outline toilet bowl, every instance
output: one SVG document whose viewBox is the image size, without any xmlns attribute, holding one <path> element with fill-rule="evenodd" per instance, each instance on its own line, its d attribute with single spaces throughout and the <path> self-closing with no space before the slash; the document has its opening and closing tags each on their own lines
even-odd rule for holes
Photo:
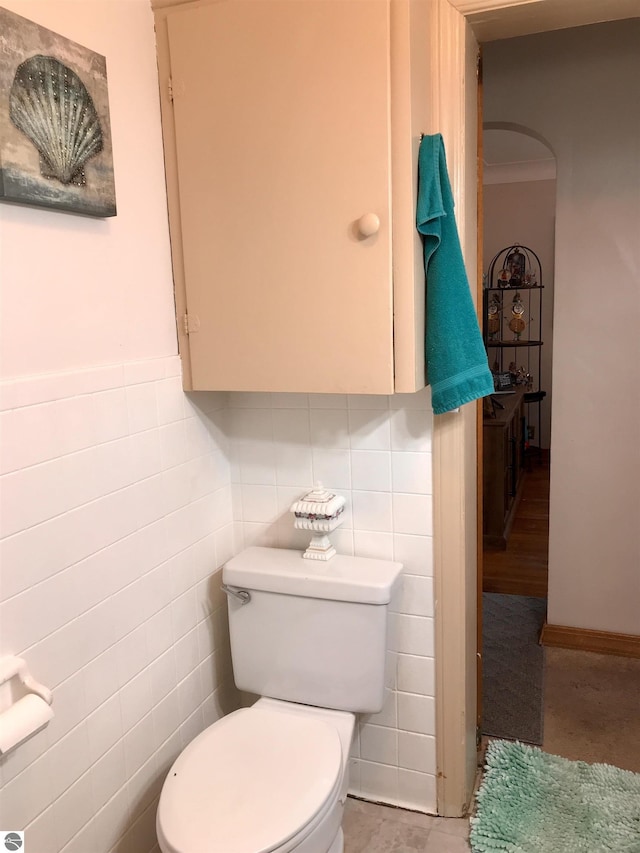
<svg viewBox="0 0 640 853">
<path fill-rule="evenodd" d="M 355 719 L 352 713 L 322 709 L 263 698 L 253 706 L 231 713 L 203 731 L 178 757 L 168 774 L 158 806 L 156 826 L 161 853 L 343 853 L 341 824 L 348 782 L 347 764 Z"/>
<path fill-rule="evenodd" d="M 343 853 L 342 817 L 348 786 L 348 761 L 356 713 L 375 713 L 383 708 L 389 603 L 403 566 L 396 562 L 338 555 L 325 562 L 304 559 L 300 551 L 251 547 L 232 558 L 223 569 L 223 587 L 228 596 L 229 628 L 234 678 L 237 688 L 261 697 L 252 707 L 240 709 L 217 721 L 194 739 L 174 762 L 163 785 L 157 812 L 157 835 L 161 853 Z"/>
</svg>

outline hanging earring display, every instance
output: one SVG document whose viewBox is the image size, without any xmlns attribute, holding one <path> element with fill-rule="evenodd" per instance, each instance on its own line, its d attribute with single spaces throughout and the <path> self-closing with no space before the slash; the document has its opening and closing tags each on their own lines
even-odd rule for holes
<svg viewBox="0 0 640 853">
<path fill-rule="evenodd" d="M 513 316 L 509 323 L 509 328 L 514 334 L 514 339 L 519 340 L 522 333 L 526 327 L 526 323 L 524 319 L 525 307 L 521 299 L 520 293 L 515 293 L 511 310 Z"/>
<path fill-rule="evenodd" d="M 487 328 L 489 336 L 493 339 L 496 336 L 500 329 L 500 317 L 501 301 L 497 294 L 493 294 L 493 295 L 489 302 L 487 312 Z"/>
</svg>

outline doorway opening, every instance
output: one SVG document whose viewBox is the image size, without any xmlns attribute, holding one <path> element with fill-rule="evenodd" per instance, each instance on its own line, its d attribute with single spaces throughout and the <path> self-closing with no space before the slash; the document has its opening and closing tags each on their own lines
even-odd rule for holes
<svg viewBox="0 0 640 853">
<path fill-rule="evenodd" d="M 484 465 L 483 476 L 483 591 L 487 593 L 547 597 L 548 566 L 549 488 L 551 449 L 554 266 L 556 185 L 556 159 L 549 145 L 532 129 L 499 122 L 483 123 L 483 215 L 484 327 L 490 366 L 502 383 L 486 408 L 483 424 Z M 504 267 L 522 259 L 522 272 L 515 270 L 515 281 Z"/>
<path fill-rule="evenodd" d="M 538 640 L 545 621 L 548 580 L 549 509 L 552 379 L 552 351 L 556 184 L 556 163 L 553 151 L 534 129 L 497 121 L 483 122 L 481 148 L 483 155 L 483 185 L 478 189 L 482 202 L 483 333 L 497 393 L 484 401 L 482 425 L 483 469 L 482 604 L 482 734 L 542 745 L 544 653 Z M 492 95 L 484 89 L 483 98 Z"/>
<path fill-rule="evenodd" d="M 553 246 L 554 214 L 549 212 L 551 257 L 556 263 L 558 286 L 555 301 L 544 288 L 544 306 L 556 305 L 555 400 L 537 421 L 523 414 L 523 468 L 520 490 L 514 492 L 502 548 L 484 547 L 483 595 L 519 601 L 544 601 L 549 580 L 549 616 L 545 623 L 539 665 L 544 671 L 545 695 L 538 714 L 545 727 L 537 741 L 546 751 L 585 761 L 602 761 L 637 771 L 640 755 L 618 744 L 618 733 L 632 726 L 629 704 L 640 683 L 640 663 L 637 659 L 637 620 L 628 619 L 626 570 L 637 563 L 637 543 L 619 559 L 610 559 L 625 534 L 623 525 L 613 534 L 603 517 L 617 518 L 616 504 L 623 468 L 617 477 L 607 475 L 621 445 L 631 446 L 614 424 L 583 410 L 586 394 L 600 401 L 599 383 L 608 390 L 602 357 L 627 341 L 613 323 L 607 330 L 598 322 L 589 340 L 576 318 L 576 305 L 597 314 L 603 279 L 599 264 L 624 264 L 624 254 L 633 242 L 628 215 L 615 224 L 615 241 L 609 246 L 601 234 L 613 225 L 597 228 L 588 213 L 612 198 L 616 213 L 624 211 L 629 178 L 615 179 L 617 164 L 629 160 L 635 130 L 620 128 L 612 141 L 604 130 L 596 158 L 582 141 L 598 134 L 609 109 L 611 87 L 599 84 L 604 68 L 623 92 L 629 89 L 634 55 L 630 41 L 622 52 L 610 48 L 613 33 L 623 42 L 634 23 L 595 23 L 591 26 L 484 45 L 484 121 L 484 163 L 484 269 L 500 247 L 522 241 L 538 252 L 544 238 L 521 228 L 534 227 L 546 217 L 539 191 L 554 177 L 537 164 L 539 181 L 519 180 L 518 171 L 528 155 L 504 155 L 510 144 L 537 145 L 543 132 L 558 153 L 557 245 Z M 542 315 L 541 341 L 546 364 L 550 369 L 553 319 Z M 573 116 L 577 91 L 588 109 L 584 127 L 577 126 Z M 580 645 L 553 638 L 555 625 L 580 638 Z M 553 286 L 554 264 L 543 261 L 543 284 Z M 485 671 L 487 666 L 486 637 L 493 611 L 484 605 Z M 546 459 L 550 460 L 553 510 L 550 520 L 547 500 L 549 475 Z M 537 434 L 537 458 L 524 450 L 526 442 Z M 517 642 L 503 633 L 500 639 L 503 650 L 517 648 Z M 551 577 L 547 570 L 548 524 L 551 520 Z M 489 730 L 485 733 L 528 740 L 525 734 Z M 597 460 L 583 487 L 579 483 L 592 458 Z M 523 227 L 519 212 L 533 213 L 531 225 Z M 553 447 L 545 420 L 553 410 Z M 493 231 L 503 220 L 506 228 L 491 245 Z M 528 121 L 531 141 L 516 137 Z M 541 385 L 552 393 L 549 370 Z M 511 281 L 502 295 L 511 306 Z M 593 699 L 607 692 L 606 704 Z M 619 644 L 605 647 L 602 637 Z M 531 646 L 538 641 L 534 625 Z M 606 583 L 600 569 L 607 565 Z M 556 63 L 551 73 L 547 59 Z"/>
<path fill-rule="evenodd" d="M 629 103 L 629 87 L 637 77 L 637 53 L 630 44 L 637 34 L 637 21 L 626 21 L 615 37 L 594 32 L 593 42 L 574 55 L 569 68 L 575 79 L 566 82 L 567 98 L 550 118 L 548 104 L 559 104 L 558 66 L 567 66 L 567 49 L 554 47 L 544 54 L 516 45 L 505 59 L 515 121 L 538 125 L 522 113 L 523 91 L 519 84 L 521 68 L 534 58 L 540 67 L 535 83 L 544 82 L 545 95 L 536 102 L 527 97 L 526 104 L 546 111 L 545 138 L 563 143 L 557 159 L 569 155 L 563 184 L 568 197 L 558 200 L 558 235 L 566 249 L 556 259 L 556 274 L 563 279 L 562 306 L 556 301 L 556 326 L 560 329 L 561 307 L 568 321 L 555 339 L 570 363 L 555 391 L 554 425 L 565 416 L 577 427 L 554 433 L 554 475 L 552 479 L 550 619 L 554 626 L 577 624 L 573 615 L 578 608 L 596 629 L 619 632 L 606 637 L 613 647 L 637 648 L 637 623 L 637 599 L 628 593 L 634 586 L 629 569 L 637 564 L 637 540 L 628 524 L 628 508 L 637 497 L 639 480 L 627 476 L 629 453 L 638 445 L 628 438 L 637 420 L 637 400 L 612 382 L 620 365 L 634 362 L 626 356 L 636 338 L 622 334 L 618 314 L 592 310 L 602 305 L 602 293 L 613 281 L 624 295 L 634 286 L 629 261 L 637 245 L 630 236 L 638 214 L 630 188 L 628 163 L 637 134 L 630 126 L 637 114 L 617 105 Z M 476 524 L 470 508 L 477 494 L 476 411 L 466 409 L 460 415 L 435 421 L 433 438 L 434 486 L 439 496 L 434 513 L 434 573 L 439 605 L 437 622 L 436 697 L 439 814 L 459 816 L 470 801 L 476 774 L 476 591 L 477 585 Z M 594 23 L 615 22 L 631 15 L 628 0 L 609 0 L 604 11 L 580 3 L 569 10 L 560 2 L 531 3 L 520 0 L 440 0 L 434 3 L 428 50 L 433 127 L 445 136 L 465 256 L 469 269 L 475 268 L 477 218 L 475 184 L 478 166 L 476 145 L 477 43 L 513 46 L 512 38 Z M 612 63 L 594 62 L 594 55 L 608 49 L 616 52 Z M 583 329 L 597 319 L 597 335 L 585 336 Z M 585 524 L 585 519 L 596 519 L 606 513 L 606 524 Z M 562 578 L 554 582 L 553 566 L 562 567 Z M 611 346 L 592 346 L 595 340 L 611 340 Z M 554 505 L 563 509 L 556 526 Z M 590 489 L 583 484 L 588 478 L 598 486 Z M 603 77 L 604 66 L 617 80 Z M 600 165 L 596 174 L 586 163 Z M 628 309 L 633 300 L 618 301 Z M 573 341 L 580 343 L 579 358 Z M 594 232 L 595 222 L 605 227 Z"/>
</svg>

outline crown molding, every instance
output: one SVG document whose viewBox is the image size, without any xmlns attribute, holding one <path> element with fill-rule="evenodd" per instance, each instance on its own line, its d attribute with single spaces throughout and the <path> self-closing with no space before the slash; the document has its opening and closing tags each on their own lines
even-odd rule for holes
<svg viewBox="0 0 640 853">
<path fill-rule="evenodd" d="M 488 12 L 519 5 L 524 5 L 542 2 L 544 0 L 449 0 L 450 4 L 459 12 L 465 16 L 484 12 Z"/>
<path fill-rule="evenodd" d="M 483 173 L 483 181 L 484 185 L 494 184 L 528 182 L 533 181 L 556 180 L 556 162 L 554 158 L 517 162 L 512 163 L 484 164 Z"/>
<path fill-rule="evenodd" d="M 180 7 L 188 5 L 203 5 L 197 1 L 199 0 L 150 0 L 152 9 L 154 11 L 175 7 Z"/>
</svg>

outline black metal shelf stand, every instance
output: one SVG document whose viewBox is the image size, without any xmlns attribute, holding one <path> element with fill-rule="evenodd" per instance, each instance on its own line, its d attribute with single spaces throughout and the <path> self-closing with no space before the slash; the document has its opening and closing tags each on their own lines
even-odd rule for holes
<svg viewBox="0 0 640 853">
<path fill-rule="evenodd" d="M 541 447 L 541 406 L 546 393 L 541 387 L 542 348 L 543 344 L 543 295 L 542 266 L 538 255 L 530 248 L 520 243 L 516 243 L 501 249 L 490 262 L 483 294 L 483 335 L 490 367 L 494 373 L 514 373 L 513 368 L 515 363 L 515 375 L 520 381 L 526 374 L 530 379 L 524 398 L 528 408 L 532 405 L 537 406 L 537 436 L 529 440 L 526 435 L 524 440 Z"/>
</svg>

